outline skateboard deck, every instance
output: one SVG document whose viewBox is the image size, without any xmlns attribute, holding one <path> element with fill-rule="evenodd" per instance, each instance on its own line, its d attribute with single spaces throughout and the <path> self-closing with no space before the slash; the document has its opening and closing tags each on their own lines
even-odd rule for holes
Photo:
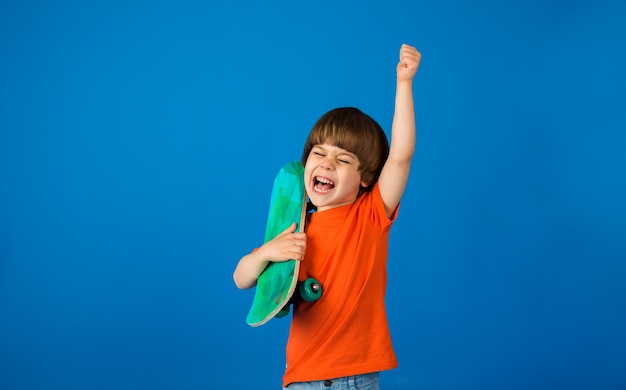
<svg viewBox="0 0 626 390">
<path fill-rule="evenodd" d="M 278 173 L 274 181 L 272 192 L 264 242 L 270 241 L 286 229 L 293 223 L 297 223 L 296 232 L 304 231 L 306 208 L 306 203 L 304 183 L 304 168 L 301 163 L 293 161 L 283 166 Z M 266 268 L 258 277 L 254 299 L 246 320 L 249 325 L 254 327 L 262 325 L 274 317 L 289 303 L 297 285 L 300 263 L 294 260 L 290 260 L 283 262 L 270 262 Z"/>
</svg>

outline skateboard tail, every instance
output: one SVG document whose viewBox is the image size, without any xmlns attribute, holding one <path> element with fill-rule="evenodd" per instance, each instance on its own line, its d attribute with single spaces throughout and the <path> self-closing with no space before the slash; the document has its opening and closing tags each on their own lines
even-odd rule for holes
<svg viewBox="0 0 626 390">
<path fill-rule="evenodd" d="M 249 326 L 256 327 L 260 326 L 266 323 L 276 315 L 288 302 L 295 291 L 299 268 L 299 264 L 293 260 L 287 262 L 273 263 L 270 266 L 274 268 L 270 273 L 264 271 L 265 276 L 260 276 L 257 285 L 257 289 L 255 293 L 255 301 L 261 302 L 252 307 L 246 319 Z M 279 276 L 270 275 L 271 272 Z M 286 263 L 294 263 L 290 266 Z"/>
</svg>

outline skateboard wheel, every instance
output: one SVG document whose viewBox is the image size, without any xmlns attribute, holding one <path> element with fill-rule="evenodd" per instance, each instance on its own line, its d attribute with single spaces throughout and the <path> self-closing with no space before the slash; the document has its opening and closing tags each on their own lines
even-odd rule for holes
<svg viewBox="0 0 626 390">
<path fill-rule="evenodd" d="M 288 315 L 290 311 L 290 305 L 286 305 L 274 316 L 277 318 L 282 318 Z"/>
<path fill-rule="evenodd" d="M 302 299 L 308 302 L 313 302 L 317 300 L 321 297 L 323 292 L 321 284 L 317 280 L 313 278 L 308 278 L 300 285 L 299 290 Z"/>
</svg>

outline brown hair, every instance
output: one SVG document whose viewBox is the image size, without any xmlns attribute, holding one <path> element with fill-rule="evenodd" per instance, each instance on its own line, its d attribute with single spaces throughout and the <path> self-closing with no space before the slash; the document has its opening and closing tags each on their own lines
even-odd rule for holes
<svg viewBox="0 0 626 390">
<path fill-rule="evenodd" d="M 389 150 L 387 138 L 381 126 L 372 118 L 358 109 L 351 107 L 345 107 L 331 110 L 318 119 L 311 130 L 304 146 L 301 163 L 305 164 L 313 147 L 327 142 L 355 154 L 359 160 L 359 165 L 358 169 L 361 175 L 361 180 L 368 185 L 363 190 L 369 190 L 378 179 L 383 166 L 388 156 Z"/>
</svg>

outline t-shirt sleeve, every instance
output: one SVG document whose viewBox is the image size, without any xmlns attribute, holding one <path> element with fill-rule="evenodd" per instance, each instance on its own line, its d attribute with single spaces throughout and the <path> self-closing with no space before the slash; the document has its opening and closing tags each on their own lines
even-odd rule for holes
<svg viewBox="0 0 626 390">
<path fill-rule="evenodd" d="M 366 196 L 369 199 L 365 200 L 370 203 L 370 208 L 372 211 L 372 216 L 373 222 L 377 224 L 382 230 L 389 229 L 392 223 L 396 220 L 398 214 L 399 208 L 399 204 L 389 218 L 386 214 L 383 201 L 379 186 L 377 181 L 372 189 Z"/>
</svg>

